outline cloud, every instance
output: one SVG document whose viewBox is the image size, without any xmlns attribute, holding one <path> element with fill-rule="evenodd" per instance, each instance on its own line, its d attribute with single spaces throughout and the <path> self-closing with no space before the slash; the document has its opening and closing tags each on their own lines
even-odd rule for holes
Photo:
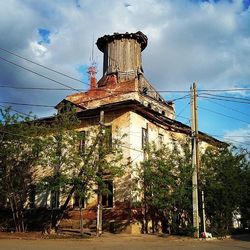
<svg viewBox="0 0 250 250">
<path fill-rule="evenodd" d="M 39 42 L 38 43 L 36 42 L 31 42 L 30 45 L 32 51 L 36 56 L 37 57 L 45 56 L 46 52 L 48 52 L 48 49 L 45 47 Z"/>
<path fill-rule="evenodd" d="M 224 135 L 224 140 L 237 146 L 241 146 L 245 148 L 249 148 L 250 150 L 250 125 L 245 126 L 247 127 L 236 129 L 231 131 L 227 131 Z"/>
<path fill-rule="evenodd" d="M 79 69 L 83 65 L 88 65 L 91 52 L 93 32 L 96 40 L 101 36 L 115 32 L 135 32 L 139 30 L 143 31 L 149 38 L 148 46 L 143 53 L 143 66 L 146 77 L 154 84 L 157 89 L 187 89 L 192 81 L 197 80 L 200 88 L 223 88 L 249 86 L 250 80 L 250 31 L 249 27 L 250 19 L 249 1 L 182 1 L 142 0 L 118 1 L 112 0 L 100 1 L 93 7 L 93 1 L 88 0 L 56 1 L 43 0 L 34 2 L 29 0 L 19 1 L 0 1 L 0 47 L 8 49 L 42 64 L 77 78 L 86 79 L 86 73 Z M 11 84 L 11 85 L 41 87 L 45 86 L 54 87 L 61 87 L 57 84 L 42 78 L 4 62 L 0 60 L 0 85 Z M 37 102 L 55 105 L 69 93 L 61 91 L 39 92 L 6 90 L 0 94 L 1 99 L 22 102 Z M 87 86 L 37 67 L 1 51 L 0 56 L 43 74 L 75 88 L 84 88 Z M 102 74 L 102 53 L 95 48 L 95 59 L 98 64 L 99 78 Z M 49 112 L 39 109 L 32 109 L 42 115 Z"/>
</svg>

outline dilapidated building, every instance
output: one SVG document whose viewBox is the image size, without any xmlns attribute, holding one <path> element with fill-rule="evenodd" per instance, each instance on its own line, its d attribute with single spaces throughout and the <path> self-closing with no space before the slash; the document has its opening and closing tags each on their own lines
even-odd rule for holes
<svg viewBox="0 0 250 250">
<path fill-rule="evenodd" d="M 93 65 L 89 68 L 90 82 L 90 89 L 86 92 L 77 93 L 68 96 L 56 106 L 58 112 L 63 112 L 66 103 L 76 107 L 81 122 L 81 126 L 79 130 L 85 130 L 91 127 L 99 125 L 100 112 L 104 112 L 104 118 L 103 122 L 105 126 L 109 127 L 112 135 L 116 133 L 117 129 L 127 135 L 123 140 L 123 153 L 124 161 L 131 165 L 128 172 L 121 178 L 114 180 L 107 180 L 107 186 L 110 192 L 102 198 L 103 212 L 103 223 L 108 229 L 111 224 L 120 225 L 116 227 L 117 231 L 122 231 L 130 233 L 140 232 L 141 225 L 136 221 L 136 217 L 131 206 L 132 202 L 140 198 L 130 185 L 134 175 L 133 170 L 142 161 L 144 156 L 143 149 L 146 143 L 154 141 L 158 144 L 168 144 L 172 139 L 176 140 L 190 136 L 190 127 L 176 120 L 175 119 L 175 110 L 173 101 L 166 101 L 154 88 L 150 82 L 146 79 L 142 64 L 142 57 L 141 53 L 147 46 L 148 38 L 141 32 L 130 33 L 106 35 L 98 39 L 96 44 L 98 48 L 103 54 L 103 75 L 98 82 L 96 78 L 96 70 Z M 91 199 L 85 202 L 84 216 L 85 224 L 91 226 L 96 224 L 96 216 L 97 195 L 93 195 Z M 61 227 L 78 227 L 79 223 L 79 211 L 76 200 L 72 197 L 70 204 L 72 208 L 68 213 L 67 219 L 64 219 L 61 223 Z M 200 132 L 199 135 L 204 144 L 215 144 L 220 142 L 213 138 L 205 134 Z"/>
</svg>

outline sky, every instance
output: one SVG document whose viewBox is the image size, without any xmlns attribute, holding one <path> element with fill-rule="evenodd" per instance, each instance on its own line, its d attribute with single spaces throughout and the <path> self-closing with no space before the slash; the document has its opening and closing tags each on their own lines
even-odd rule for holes
<svg viewBox="0 0 250 250">
<path fill-rule="evenodd" d="M 62 88 L 59 82 L 76 89 L 87 89 L 88 76 L 86 72 L 90 62 L 90 58 L 94 40 L 106 34 L 141 31 L 148 36 L 148 46 L 142 53 L 143 67 L 146 78 L 151 82 L 156 89 L 166 91 L 161 93 L 166 100 L 175 100 L 188 94 L 184 92 L 180 93 L 170 91 L 188 91 L 195 80 L 199 91 L 198 104 L 199 129 L 204 132 L 215 136 L 220 139 L 250 148 L 250 112 L 249 108 L 250 100 L 250 82 L 250 0 L 104 0 L 100 1 L 82 0 L 7 0 L 0 2 L 0 77 L 0 107 L 11 105 L 13 110 L 27 113 L 31 111 L 39 117 L 49 116 L 57 112 L 52 108 L 67 95 L 72 94 L 73 90 L 14 89 L 11 87 L 54 88 Z M 177 119 L 190 125 L 190 116 L 189 97 L 175 101 Z M 81 80 L 83 83 L 63 76 L 17 57 L 5 51 L 9 51 L 52 69 Z M 94 58 L 97 63 L 98 78 L 102 77 L 102 59 L 103 55 L 94 45 Z M 23 106 L 19 103 L 50 106 Z M 236 88 L 244 90 L 228 91 Z M 222 90 L 216 92 L 203 90 Z M 23 69 L 27 67 L 30 71 Z"/>
</svg>

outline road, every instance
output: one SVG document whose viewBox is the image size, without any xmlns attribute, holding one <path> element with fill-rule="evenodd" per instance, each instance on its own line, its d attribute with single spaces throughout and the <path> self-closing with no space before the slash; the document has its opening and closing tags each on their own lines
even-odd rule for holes
<svg viewBox="0 0 250 250">
<path fill-rule="evenodd" d="M 249 239 L 239 240 L 240 239 L 212 240 L 205 241 L 203 240 L 196 240 L 184 238 L 165 238 L 147 235 L 133 236 L 109 235 L 98 238 L 82 239 L 0 239 L 0 250 L 51 250 L 49 249 L 57 250 L 95 250 L 104 250 L 108 249 L 115 250 L 152 250 L 170 249 L 173 250 L 189 250 L 193 249 L 210 250 L 228 250 L 232 249 L 239 250 L 250 249 L 250 243 Z"/>
</svg>

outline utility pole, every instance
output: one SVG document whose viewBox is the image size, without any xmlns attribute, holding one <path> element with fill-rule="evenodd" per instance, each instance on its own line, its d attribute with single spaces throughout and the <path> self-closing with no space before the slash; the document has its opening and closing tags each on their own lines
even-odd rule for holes
<svg viewBox="0 0 250 250">
<path fill-rule="evenodd" d="M 103 212 L 102 205 L 102 195 L 100 187 L 98 187 L 98 197 L 97 214 L 97 235 L 98 237 L 101 236 L 102 232 L 102 210 Z M 101 111 L 100 114 L 100 142 L 99 142 L 102 148 L 103 139 L 103 135 L 104 119 L 104 111 Z M 100 158 L 99 161 L 97 168 L 97 174 L 102 175 L 102 173 L 100 163 Z M 99 157 L 99 158 L 103 157 L 100 155 L 101 152 L 99 152 Z"/>
<path fill-rule="evenodd" d="M 197 103 L 197 97 L 196 84 L 195 81 L 190 89 L 191 95 L 191 102 L 190 100 L 191 108 L 191 121 L 192 141 L 192 167 L 193 171 L 192 178 L 192 195 L 193 215 L 193 226 L 195 230 L 194 235 L 195 238 L 199 238 L 199 224 L 198 193 L 198 180 L 199 160 L 198 139 L 198 124 Z"/>
</svg>

